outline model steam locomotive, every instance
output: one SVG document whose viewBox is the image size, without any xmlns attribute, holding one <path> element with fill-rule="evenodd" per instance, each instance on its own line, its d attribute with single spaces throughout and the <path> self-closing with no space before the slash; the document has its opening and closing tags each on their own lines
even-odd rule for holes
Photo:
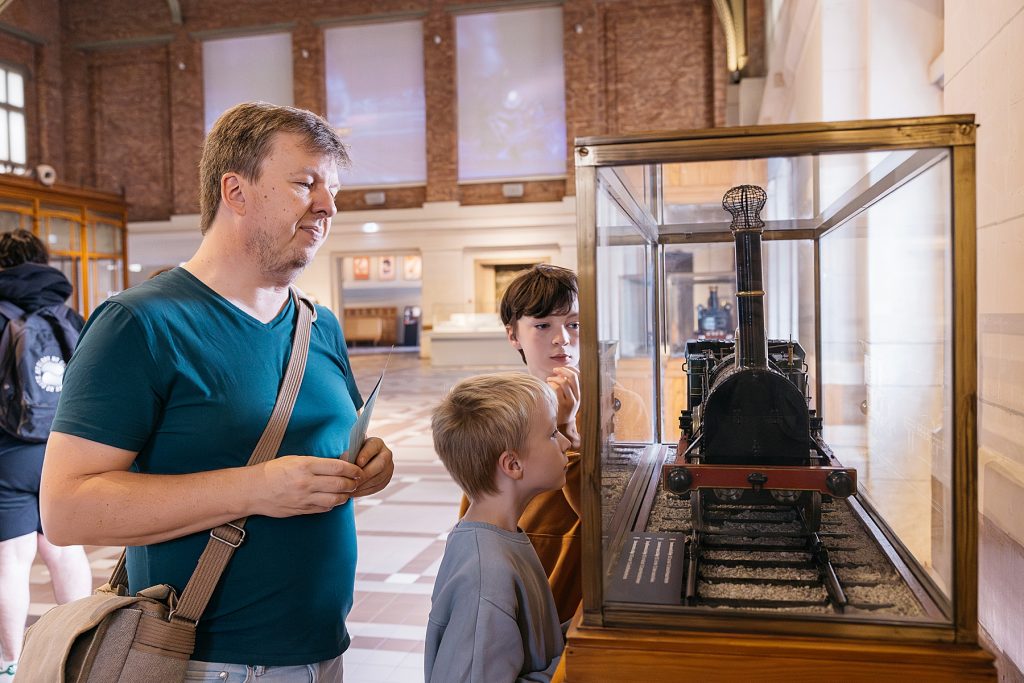
<svg viewBox="0 0 1024 683">
<path fill-rule="evenodd" d="M 763 188 L 743 184 L 727 191 L 722 206 L 734 216 L 731 225 L 736 247 L 736 285 L 738 329 L 734 341 L 704 339 L 687 342 L 685 355 L 689 406 L 680 415 L 681 436 L 675 461 L 664 465 L 664 485 L 675 494 L 690 494 L 694 530 L 705 530 L 705 510 L 712 497 L 723 503 L 784 505 L 798 507 L 809 532 L 817 531 L 820 525 L 820 509 L 823 496 L 845 498 L 856 492 L 856 470 L 840 466 L 821 436 L 821 420 L 810 407 L 805 350 L 796 342 L 766 339 L 761 247 L 764 224 L 759 215 L 767 197 Z"/>
</svg>

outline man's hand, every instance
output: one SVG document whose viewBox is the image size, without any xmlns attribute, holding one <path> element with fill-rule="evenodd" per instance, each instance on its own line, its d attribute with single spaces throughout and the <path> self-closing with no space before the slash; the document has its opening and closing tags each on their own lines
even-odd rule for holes
<svg viewBox="0 0 1024 683">
<path fill-rule="evenodd" d="M 339 459 L 305 456 L 289 455 L 276 458 L 250 469 L 254 470 L 253 489 L 257 509 L 254 513 L 272 517 L 284 517 L 325 512 L 344 503 L 353 495 L 359 485 L 367 476 L 358 466 Z"/>
<path fill-rule="evenodd" d="M 553 370 L 555 374 L 545 380 L 554 391 L 558 401 L 556 417 L 556 424 L 561 425 L 575 422 L 575 418 L 580 406 L 580 395 L 579 370 L 573 367 L 558 367 Z"/>
<path fill-rule="evenodd" d="M 362 469 L 362 475 L 356 488 L 352 493 L 352 497 L 360 497 L 370 495 L 380 491 L 388 485 L 394 473 L 394 465 L 392 452 L 379 437 L 369 437 L 364 443 L 354 463 Z"/>
</svg>

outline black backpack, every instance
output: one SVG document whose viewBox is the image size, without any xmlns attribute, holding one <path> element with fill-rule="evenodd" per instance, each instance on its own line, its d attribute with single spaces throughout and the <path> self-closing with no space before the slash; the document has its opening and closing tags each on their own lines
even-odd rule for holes
<svg viewBox="0 0 1024 683">
<path fill-rule="evenodd" d="M 78 340 L 81 325 L 69 308 L 62 304 L 47 306 L 28 313 L 8 301 L 0 301 L 0 312 L 8 321 L 0 337 L 0 429 L 17 438 L 29 442 L 45 442 L 48 438 L 62 388 L 64 371 Z"/>
</svg>

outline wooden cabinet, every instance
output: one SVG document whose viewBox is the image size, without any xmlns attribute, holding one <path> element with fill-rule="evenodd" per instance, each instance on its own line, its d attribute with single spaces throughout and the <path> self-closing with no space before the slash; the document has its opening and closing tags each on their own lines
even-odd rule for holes
<svg viewBox="0 0 1024 683">
<path fill-rule="evenodd" d="M 32 231 L 47 245 L 50 255 L 50 264 L 63 272 L 73 284 L 74 291 L 67 304 L 86 317 L 104 300 L 124 289 L 127 279 L 126 238 L 126 204 L 122 196 L 63 185 L 44 186 L 34 180 L 7 175 L 0 175 L 0 233 L 21 229 Z"/>
</svg>

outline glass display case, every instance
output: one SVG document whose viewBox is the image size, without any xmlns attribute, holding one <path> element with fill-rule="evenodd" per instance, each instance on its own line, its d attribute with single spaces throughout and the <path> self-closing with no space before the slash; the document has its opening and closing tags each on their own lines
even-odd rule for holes
<svg viewBox="0 0 1024 683">
<path fill-rule="evenodd" d="M 0 233 L 23 229 L 34 232 L 48 247 L 51 265 L 61 270 L 73 284 L 74 290 L 67 304 L 86 317 L 104 300 L 125 288 L 127 282 L 126 243 L 126 204 L 121 196 L 60 185 L 46 186 L 32 179 L 0 174 Z"/>
<path fill-rule="evenodd" d="M 879 656 L 871 665 L 890 675 L 909 662 L 933 662 L 941 651 L 951 667 L 987 672 L 991 664 L 977 642 L 977 576 L 974 117 L 946 117 L 735 128 L 577 139 L 576 150 L 582 359 L 584 592 L 582 616 L 569 636 L 569 680 L 586 680 L 588 647 L 626 647 L 636 633 L 649 639 L 632 656 L 672 650 L 680 674 L 714 649 L 681 655 L 696 643 L 685 634 L 769 635 L 777 642 L 821 637 L 903 645 L 902 663 Z M 714 660 L 733 673 L 750 670 L 735 647 Z M 723 209 L 723 195 L 736 186 L 745 203 Z"/>
</svg>

